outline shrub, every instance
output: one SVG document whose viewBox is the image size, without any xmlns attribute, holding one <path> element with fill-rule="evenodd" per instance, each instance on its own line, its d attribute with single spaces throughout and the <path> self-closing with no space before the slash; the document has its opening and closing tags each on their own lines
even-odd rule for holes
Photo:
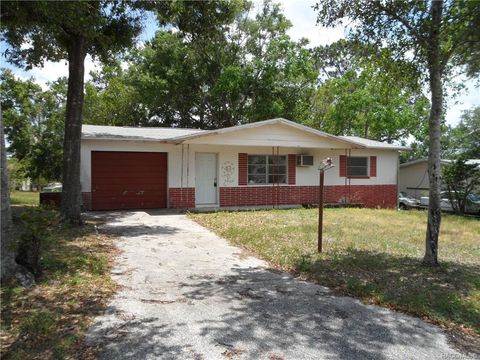
<svg viewBox="0 0 480 360">
<path fill-rule="evenodd" d="M 57 212 L 51 209 L 43 207 L 37 207 L 26 210 L 22 215 L 21 219 L 24 226 L 24 232 L 21 236 L 19 241 L 16 259 L 17 263 L 27 268 L 35 277 L 37 279 L 41 276 L 42 270 L 40 262 L 42 246 L 51 239 L 51 228 L 59 222 L 59 217 Z"/>
</svg>

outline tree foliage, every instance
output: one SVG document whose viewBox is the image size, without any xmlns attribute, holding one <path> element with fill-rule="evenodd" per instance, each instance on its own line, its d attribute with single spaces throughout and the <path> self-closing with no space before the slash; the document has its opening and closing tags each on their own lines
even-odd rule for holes
<svg viewBox="0 0 480 360">
<path fill-rule="evenodd" d="M 127 76 L 127 72 L 123 70 L 119 62 L 113 62 L 103 66 L 101 71 L 92 73 L 93 78 L 90 82 L 86 83 L 85 92 L 84 123 L 101 125 L 118 126 L 136 126 L 145 125 L 143 120 L 148 118 L 148 113 L 143 105 L 145 93 L 143 99 L 137 88 L 133 86 Z"/>
<path fill-rule="evenodd" d="M 35 181 L 41 178 L 51 181 L 57 181 L 61 179 L 62 173 L 62 151 L 65 109 L 66 79 L 62 78 L 49 85 L 49 89 L 45 91 L 31 79 L 23 80 L 16 78 L 10 70 L 3 70 L 0 76 L 0 90 L 2 94 L 1 103 L 6 134 L 9 144 L 8 151 L 18 162 L 23 174 Z"/>
<path fill-rule="evenodd" d="M 453 209 L 457 214 L 464 214 L 466 211 L 467 199 L 480 185 L 480 168 L 479 164 L 469 164 L 467 160 L 461 156 L 450 164 L 444 165 L 442 168 L 442 178 L 446 188 L 448 191 L 448 196 Z"/>
<path fill-rule="evenodd" d="M 279 6 L 266 1 L 261 12 L 254 18 L 249 17 L 249 3 L 235 1 L 230 4 L 230 11 L 226 11 L 224 2 L 183 4 L 170 24 L 177 30 L 162 30 L 142 49 L 132 55 L 131 65 L 127 71 L 106 79 L 106 86 L 92 84 L 91 92 L 87 90 L 87 102 L 91 108 L 87 110 L 89 123 L 100 123 L 105 120 L 94 119 L 96 113 L 104 114 L 115 102 L 115 94 L 129 103 L 135 102 L 137 106 L 118 106 L 119 120 L 109 120 L 116 123 L 126 121 L 130 124 L 149 126 L 167 126 L 217 128 L 282 116 L 299 121 L 306 117 L 309 103 L 317 75 L 312 58 L 305 41 L 295 42 L 286 34 L 291 24 L 284 16 Z M 198 26 L 195 21 L 197 15 L 191 15 L 196 6 L 200 7 L 197 11 L 208 19 L 209 26 Z M 181 5 L 173 3 L 161 3 L 168 8 Z M 220 8 L 214 11 L 207 6 Z"/>
<path fill-rule="evenodd" d="M 84 1 L 74 2 L 40 1 L 33 2 L 23 1 L 9 1 L 2 4 L 1 12 L 2 24 L 2 40 L 6 41 L 10 46 L 5 53 L 8 59 L 16 65 L 30 69 L 34 66 L 42 66 L 45 61 L 58 61 L 67 59 L 73 43 L 80 38 L 85 39 L 85 54 L 89 54 L 104 60 L 110 60 L 115 53 L 127 47 L 133 46 L 133 39 L 141 30 L 141 12 L 135 10 L 128 1 L 115 1 L 104 0 L 100 1 Z"/>
<path fill-rule="evenodd" d="M 416 68 L 420 79 L 429 85 L 431 96 L 431 106 L 429 120 L 429 172 L 430 194 L 424 265 L 438 265 L 438 238 L 441 220 L 440 203 L 440 176 L 441 122 L 444 103 L 444 84 L 462 71 L 471 70 L 466 73 L 472 76 L 475 72 L 476 59 L 471 57 L 471 53 L 475 54 L 479 52 L 478 31 L 474 30 L 480 16 L 479 7 L 468 2 L 435 0 L 429 1 L 369 1 L 325 0 L 314 6 L 318 13 L 318 21 L 325 26 L 334 26 L 347 20 L 356 24 L 351 30 L 350 36 L 358 42 L 388 49 L 395 58 L 409 63 Z"/>
<path fill-rule="evenodd" d="M 421 135 L 427 124 L 429 101 L 424 95 L 417 79 L 408 63 L 394 60 L 388 51 L 376 51 L 374 46 L 364 46 L 354 41 L 339 40 L 341 41 L 316 49 L 315 53 L 317 66 L 320 71 L 321 83 L 316 91 L 312 101 L 311 126 L 336 135 L 353 135 L 383 141 L 391 142 L 395 140 L 403 140 L 410 136 L 417 137 Z"/>
<path fill-rule="evenodd" d="M 65 115 L 65 131 L 63 151 L 63 173 L 62 212 L 66 220 L 72 223 L 80 223 L 81 190 L 80 185 L 80 144 L 84 91 L 84 63 L 87 53 L 104 61 L 112 58 L 113 54 L 133 45 L 134 38 L 141 31 L 141 13 L 136 9 L 150 3 L 102 0 L 103 1 L 78 1 L 74 2 L 42 1 L 31 2 L 25 1 L 11 1 L 2 3 L 1 12 L 1 39 L 10 45 L 5 54 L 10 62 L 29 69 L 33 66 L 41 66 L 46 61 L 68 60 L 69 66 L 68 88 Z"/>
<path fill-rule="evenodd" d="M 467 159 L 480 159 L 480 105 L 469 110 L 464 111 L 458 125 L 448 130 L 448 147 L 445 152 L 447 157 L 451 158 L 460 157 Z"/>
</svg>

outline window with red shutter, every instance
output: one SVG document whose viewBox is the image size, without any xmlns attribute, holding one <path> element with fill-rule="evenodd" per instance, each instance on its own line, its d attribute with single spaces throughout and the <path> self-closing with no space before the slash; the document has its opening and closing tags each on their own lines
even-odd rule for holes
<svg viewBox="0 0 480 360">
<path fill-rule="evenodd" d="M 340 155 L 340 159 L 339 174 L 340 177 L 346 177 L 347 175 L 347 157 L 344 155 Z"/>
<path fill-rule="evenodd" d="M 377 157 L 375 156 L 371 156 L 370 159 L 370 177 L 376 177 L 377 175 Z"/>
</svg>

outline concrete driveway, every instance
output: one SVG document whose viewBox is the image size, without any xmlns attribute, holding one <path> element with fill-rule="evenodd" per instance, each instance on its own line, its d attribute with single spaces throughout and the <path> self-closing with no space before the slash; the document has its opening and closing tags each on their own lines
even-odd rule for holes
<svg viewBox="0 0 480 360">
<path fill-rule="evenodd" d="M 114 278 L 122 287 L 111 303 L 105 315 L 97 318 L 87 335 L 89 341 L 100 348 L 101 358 L 106 359 L 295 359 L 456 359 L 468 358 L 453 349 L 440 329 L 418 319 L 375 306 L 367 306 L 351 298 L 334 296 L 327 288 L 295 279 L 289 274 L 270 270 L 265 262 L 249 256 L 183 215 L 139 211 L 99 213 L 93 215 L 107 221 L 99 230 L 119 235 L 118 247 L 123 251 L 113 271 Z"/>
</svg>

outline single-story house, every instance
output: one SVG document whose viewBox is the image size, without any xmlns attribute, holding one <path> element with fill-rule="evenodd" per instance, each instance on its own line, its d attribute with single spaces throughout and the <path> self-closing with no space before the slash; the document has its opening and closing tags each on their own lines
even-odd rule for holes
<svg viewBox="0 0 480 360">
<path fill-rule="evenodd" d="M 423 158 L 421 159 L 415 160 L 400 164 L 399 171 L 399 191 L 407 193 L 410 196 L 419 199 L 424 196 L 428 196 L 429 191 L 428 158 Z M 470 164 L 480 164 L 480 160 L 476 159 L 470 159 L 465 163 Z M 452 160 L 441 159 L 441 166 L 444 165 L 449 164 Z"/>
<path fill-rule="evenodd" d="M 250 207 L 259 206 L 302 205 L 318 203 L 319 166 L 324 158 L 331 157 L 335 167 L 325 172 L 325 201 L 331 203 L 360 203 L 367 207 L 395 208 L 397 204 L 398 190 L 397 186 L 399 153 L 404 147 L 351 136 L 334 136 L 288 120 L 280 118 L 215 130 L 182 129 L 178 128 L 141 128 L 83 125 L 81 143 L 81 180 L 83 208 L 87 210 L 150 208 Z"/>
</svg>

